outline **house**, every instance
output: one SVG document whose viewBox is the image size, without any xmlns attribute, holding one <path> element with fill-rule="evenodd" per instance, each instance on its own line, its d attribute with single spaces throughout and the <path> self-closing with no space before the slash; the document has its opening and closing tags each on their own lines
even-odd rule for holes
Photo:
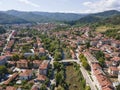
<svg viewBox="0 0 120 90">
<path fill-rule="evenodd" d="M 120 83 L 120 64 L 118 67 L 119 72 L 118 73 L 118 80 Z"/>
<path fill-rule="evenodd" d="M 19 79 L 22 80 L 27 80 L 31 79 L 33 74 L 32 70 L 24 70 L 26 71 L 22 71 L 19 75 Z"/>
<path fill-rule="evenodd" d="M 120 41 L 115 40 L 117 41 L 113 40 L 111 44 L 111 46 L 118 48 L 120 47 Z"/>
<path fill-rule="evenodd" d="M 7 65 L 14 66 L 16 65 L 16 61 L 8 61 L 7 63 L 9 64 Z"/>
<path fill-rule="evenodd" d="M 98 65 L 100 64 L 94 63 L 93 63 L 91 67 L 92 71 L 92 77 L 94 78 L 94 82 L 98 88 L 100 90 L 114 90 L 113 86 L 111 82 L 106 76 L 102 70 L 102 68 Z"/>
<path fill-rule="evenodd" d="M 105 61 L 106 68 L 107 67 L 113 66 L 112 65 L 112 61 Z"/>
<path fill-rule="evenodd" d="M 111 44 L 111 40 L 105 38 L 101 40 L 98 42 L 102 45 L 106 44 L 109 45 Z"/>
<path fill-rule="evenodd" d="M 18 76 L 18 73 L 13 73 L 15 74 L 11 74 L 13 75 L 7 79 L 4 83 L 6 85 L 7 85 L 12 81 Z"/>
<path fill-rule="evenodd" d="M 40 64 L 43 62 L 39 60 L 34 60 L 33 63 L 33 68 L 39 68 Z"/>
<path fill-rule="evenodd" d="M 39 74 L 43 75 L 47 75 L 47 71 L 49 66 L 49 61 L 48 60 L 44 60 L 40 66 L 39 69 Z"/>
<path fill-rule="evenodd" d="M 5 56 L 0 56 L 0 65 L 4 65 L 7 61 L 7 57 Z"/>
<path fill-rule="evenodd" d="M 20 60 L 18 61 L 17 62 L 17 67 L 20 68 L 28 68 L 28 61 L 26 60 Z"/>
<path fill-rule="evenodd" d="M 112 61 L 114 66 L 116 66 L 120 64 L 120 57 L 118 57 L 114 56 L 111 60 Z"/>
<path fill-rule="evenodd" d="M 3 89 L 0 85 L 0 90 L 4 90 Z"/>
<path fill-rule="evenodd" d="M 17 90 L 17 88 L 12 86 L 8 86 L 7 85 L 6 90 Z"/>
<path fill-rule="evenodd" d="M 30 52 L 32 53 L 24 53 L 24 57 L 27 57 L 25 58 L 32 56 L 34 56 L 34 53 Z"/>
<path fill-rule="evenodd" d="M 46 52 L 44 48 L 42 47 L 40 48 L 39 49 L 39 56 L 43 56 L 46 55 Z"/>
<path fill-rule="evenodd" d="M 108 73 L 112 76 L 118 76 L 119 70 L 118 68 L 114 66 L 110 66 L 108 70 Z"/>
<path fill-rule="evenodd" d="M 40 90 L 40 86 L 36 85 L 33 85 L 31 89 L 32 90 Z"/>
<path fill-rule="evenodd" d="M 42 83 L 48 78 L 44 75 L 38 75 L 37 79 L 36 80 Z"/>
<path fill-rule="evenodd" d="M 90 66 L 93 64 L 91 63 L 98 63 L 98 60 L 88 51 L 87 51 L 83 53 L 87 60 Z"/>
<path fill-rule="evenodd" d="M 90 44 L 91 46 L 96 47 L 98 42 L 99 41 L 91 41 Z"/>
</svg>

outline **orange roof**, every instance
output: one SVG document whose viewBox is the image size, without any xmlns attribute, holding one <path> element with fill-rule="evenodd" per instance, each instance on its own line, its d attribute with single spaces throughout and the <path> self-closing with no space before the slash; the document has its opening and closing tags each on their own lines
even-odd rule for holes
<svg viewBox="0 0 120 90">
<path fill-rule="evenodd" d="M 44 81 L 48 78 L 46 76 L 42 75 L 38 75 L 37 80 L 41 80 Z"/>
<path fill-rule="evenodd" d="M 32 74 L 32 70 L 26 70 L 22 72 L 18 75 L 21 76 L 30 76 L 28 75 Z"/>
<path fill-rule="evenodd" d="M 116 61 L 116 62 L 120 61 L 120 57 L 115 57 L 117 56 L 114 57 L 110 60 Z"/>
<path fill-rule="evenodd" d="M 2 90 L 3 89 L 0 85 L 0 90 Z"/>
<path fill-rule="evenodd" d="M 26 60 L 21 60 L 17 61 L 17 63 L 28 63 L 28 61 Z"/>
<path fill-rule="evenodd" d="M 49 64 L 41 64 L 39 68 L 40 69 L 47 69 L 48 65 Z"/>
<path fill-rule="evenodd" d="M 101 69 L 101 66 L 97 63 L 92 63 L 93 70 L 94 69 L 99 69 L 97 68 Z"/>
<path fill-rule="evenodd" d="M 17 90 L 17 88 L 16 87 L 8 86 L 7 85 L 6 90 Z"/>
<path fill-rule="evenodd" d="M 119 71 L 117 67 L 111 66 L 108 68 L 112 71 Z"/>
<path fill-rule="evenodd" d="M 92 63 L 93 71 L 99 83 L 102 88 L 104 87 L 108 87 L 111 86 L 112 88 L 112 84 L 108 78 L 104 75 L 102 70 L 100 66 L 98 65 L 100 64 L 95 64 L 97 63 L 93 64 Z"/>
<path fill-rule="evenodd" d="M 102 90 L 114 90 L 112 88 L 108 87 L 103 87 Z"/>
</svg>

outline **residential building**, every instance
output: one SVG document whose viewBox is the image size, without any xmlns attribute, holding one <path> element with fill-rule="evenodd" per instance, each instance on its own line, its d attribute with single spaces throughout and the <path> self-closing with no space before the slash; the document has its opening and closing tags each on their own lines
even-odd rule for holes
<svg viewBox="0 0 120 90">
<path fill-rule="evenodd" d="M 42 83 L 48 78 L 44 75 L 38 75 L 37 79 L 36 80 Z"/>
<path fill-rule="evenodd" d="M 43 62 L 39 60 L 34 60 L 33 63 L 33 68 L 39 68 L 40 64 Z"/>
<path fill-rule="evenodd" d="M 26 71 L 22 71 L 19 75 L 19 79 L 22 80 L 30 80 L 31 79 L 33 74 L 32 70 L 24 70 Z"/>
<path fill-rule="evenodd" d="M 108 73 L 112 76 L 118 76 L 119 71 L 117 67 L 113 66 L 110 66 L 108 70 Z"/>
<path fill-rule="evenodd" d="M 48 60 L 44 60 L 40 66 L 39 69 L 39 73 L 42 75 L 47 75 L 47 71 L 49 66 L 49 61 Z"/>
<path fill-rule="evenodd" d="M 18 61 L 17 62 L 17 67 L 20 68 L 28 68 L 28 61 L 26 60 L 20 60 Z"/>
<path fill-rule="evenodd" d="M 5 56 L 0 56 L 0 65 L 4 65 L 7 61 L 7 57 Z"/>
</svg>

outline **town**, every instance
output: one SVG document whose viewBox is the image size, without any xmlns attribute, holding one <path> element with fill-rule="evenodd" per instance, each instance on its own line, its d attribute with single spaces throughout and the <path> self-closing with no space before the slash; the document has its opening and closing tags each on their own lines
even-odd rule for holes
<svg viewBox="0 0 120 90">
<path fill-rule="evenodd" d="M 23 24 L 19 25 L 15 24 L 10 26 L 5 33 L 0 34 L 0 55 L 1 53 L 0 60 L 0 90 L 116 90 L 116 88 L 120 83 L 120 41 L 113 38 L 110 38 L 99 32 L 94 32 L 90 26 L 74 27 L 69 26 L 66 24 L 45 23 L 43 24 L 32 25 Z"/>
</svg>

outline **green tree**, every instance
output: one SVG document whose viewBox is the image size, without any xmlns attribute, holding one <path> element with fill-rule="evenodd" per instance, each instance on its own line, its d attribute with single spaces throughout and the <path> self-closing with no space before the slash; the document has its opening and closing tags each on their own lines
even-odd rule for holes
<svg viewBox="0 0 120 90">
<path fill-rule="evenodd" d="M 120 90 L 120 86 L 119 84 L 116 88 L 116 90 Z"/>
<path fill-rule="evenodd" d="M 54 58 L 56 61 L 60 61 L 62 58 L 62 53 L 60 52 L 55 52 Z"/>
<path fill-rule="evenodd" d="M 82 64 L 85 69 L 90 70 L 90 67 L 88 63 L 86 62 L 88 61 L 83 61 Z"/>
<path fill-rule="evenodd" d="M 19 58 L 18 54 L 14 54 L 12 57 L 13 60 L 15 61 L 19 60 Z"/>
<path fill-rule="evenodd" d="M 59 69 L 60 67 L 61 66 L 59 62 L 54 62 L 54 67 L 55 69 Z"/>
<path fill-rule="evenodd" d="M 91 90 L 90 86 L 86 86 L 85 89 L 86 90 Z"/>
<path fill-rule="evenodd" d="M 4 74 L 8 72 L 7 68 L 3 65 L 1 66 L 0 67 L 0 74 Z"/>
<path fill-rule="evenodd" d="M 43 84 L 42 85 L 40 89 L 41 90 L 47 90 L 46 86 Z"/>
<path fill-rule="evenodd" d="M 62 82 L 62 78 L 63 78 L 61 73 L 59 73 L 61 72 L 57 73 L 55 77 L 56 81 L 56 85 L 63 83 Z"/>
</svg>

